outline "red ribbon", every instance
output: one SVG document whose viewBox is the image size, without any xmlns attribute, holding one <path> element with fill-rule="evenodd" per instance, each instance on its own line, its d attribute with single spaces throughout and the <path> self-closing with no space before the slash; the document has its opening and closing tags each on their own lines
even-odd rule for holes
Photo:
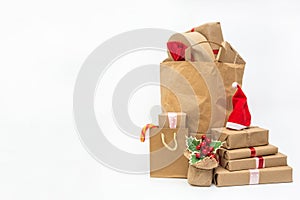
<svg viewBox="0 0 300 200">
<path fill-rule="evenodd" d="M 249 147 L 249 148 L 251 152 L 251 157 L 255 157 L 256 155 L 256 151 L 254 147 Z"/>
<path fill-rule="evenodd" d="M 259 161 L 258 162 L 258 168 L 257 166 L 258 169 L 263 168 L 264 168 L 264 158 L 262 156 L 258 156 Z"/>
<path fill-rule="evenodd" d="M 185 51 L 187 48 L 188 47 L 184 44 L 180 42 L 174 41 L 169 41 L 171 42 L 167 42 L 167 46 L 169 51 L 171 55 L 175 62 L 176 61 L 184 61 L 185 59 Z"/>
<path fill-rule="evenodd" d="M 213 49 L 213 53 L 216 55 L 217 53 L 218 55 L 219 49 Z"/>
</svg>

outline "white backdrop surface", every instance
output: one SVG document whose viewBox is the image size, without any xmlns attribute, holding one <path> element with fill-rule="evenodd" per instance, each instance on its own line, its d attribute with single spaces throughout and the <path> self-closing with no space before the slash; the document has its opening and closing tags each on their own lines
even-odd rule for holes
<svg viewBox="0 0 300 200">
<path fill-rule="evenodd" d="M 241 199 L 262 199 L 267 198 L 278 199 L 287 198 L 291 194 L 299 194 L 299 127 L 299 86 L 300 68 L 299 64 L 300 2 L 295 0 L 240 1 L 164 0 L 140 1 L 136 0 L 84 1 L 53 0 L 49 1 L 27 1 L 13 0 L 0 3 L 0 123 L 0 199 L 8 199 L 118 199 L 164 199 L 220 198 Z M 103 42 L 117 34 L 135 29 L 146 28 L 161 28 L 182 32 L 200 24 L 220 20 L 225 40 L 233 45 L 247 62 L 243 88 L 247 94 L 254 124 L 270 129 L 270 143 L 278 146 L 280 151 L 288 156 L 288 162 L 294 169 L 293 174 L 294 182 L 290 184 L 274 184 L 220 188 L 214 187 L 206 188 L 190 187 L 184 179 L 150 179 L 148 174 L 140 175 L 124 174 L 105 167 L 96 161 L 81 144 L 74 124 L 72 106 L 75 80 L 83 62 L 92 51 Z M 141 89 L 133 93 L 128 109 L 130 119 L 140 127 L 151 120 L 149 112 L 151 106 L 159 103 L 159 88 L 154 86 Z M 146 52 L 122 59 L 115 63 L 111 70 L 115 78 L 136 65 L 143 64 L 158 63 L 165 58 L 164 52 Z M 106 129 L 106 137 L 125 151 L 139 153 L 148 153 L 148 143 L 142 144 L 132 138 L 119 134 L 113 120 L 107 120 Z M 95 111 L 100 122 L 103 117 L 99 111 L 101 103 L 111 101 L 109 97 L 101 99 L 96 95 Z M 108 96 L 113 89 L 115 79 L 107 78 L 105 90 Z"/>
</svg>

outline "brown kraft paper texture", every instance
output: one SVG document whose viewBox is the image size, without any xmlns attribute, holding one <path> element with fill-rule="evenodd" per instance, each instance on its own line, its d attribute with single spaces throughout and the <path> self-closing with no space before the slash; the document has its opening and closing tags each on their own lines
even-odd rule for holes
<svg viewBox="0 0 300 200">
<path fill-rule="evenodd" d="M 247 148 L 242 148 L 229 150 L 224 148 L 220 148 L 218 151 L 218 153 L 220 157 L 228 160 L 232 160 L 245 158 L 254 157 L 251 155 L 251 151 L 249 147 L 245 147 Z M 278 152 L 278 147 L 276 147 L 272 145 L 263 145 L 265 146 L 261 146 L 251 147 L 254 149 L 255 155 L 253 156 L 263 156 L 275 154 Z"/>
<path fill-rule="evenodd" d="M 245 63 L 240 64 L 213 62 L 199 62 L 177 61 L 164 61 L 160 66 L 161 98 L 161 104 L 164 112 L 183 112 L 187 114 L 187 126 L 190 132 L 199 132 L 206 133 L 211 128 L 224 126 L 227 119 L 232 110 L 232 104 L 231 100 L 235 90 L 232 89 L 232 83 L 236 81 L 241 85 L 244 71 Z"/>
<path fill-rule="evenodd" d="M 219 167 L 215 170 L 214 175 L 214 182 L 216 186 L 234 186 L 243 185 L 256 184 L 277 183 L 292 182 L 292 168 L 288 166 L 282 166 L 278 167 L 275 167 L 259 169 L 256 169 L 258 173 L 258 182 L 254 183 L 252 182 L 251 184 L 251 170 L 245 170 L 235 171 L 231 172 L 221 167 Z"/>
<path fill-rule="evenodd" d="M 224 128 L 217 128 L 211 129 L 211 134 L 216 135 L 214 136 L 219 136 L 219 140 L 224 142 L 223 147 L 227 149 L 232 149 L 257 146 L 263 145 L 267 145 L 268 143 L 268 139 L 269 131 L 265 129 L 257 127 L 252 127 L 238 131 L 236 130 L 232 130 L 222 127 Z"/>
<path fill-rule="evenodd" d="M 188 128 L 178 128 L 174 129 L 164 128 L 152 128 L 150 131 L 150 176 L 153 177 L 176 178 L 187 178 L 188 165 L 188 161 L 183 154 L 186 149 L 186 136 L 188 136 Z"/>
<path fill-rule="evenodd" d="M 220 161 L 220 165 L 226 169 L 230 171 L 242 170 L 246 169 L 250 169 L 265 168 L 269 167 L 286 166 L 287 164 L 287 156 L 283 154 L 279 153 L 275 154 L 276 155 L 263 156 L 259 158 L 258 157 L 248 158 L 243 159 L 231 160 L 221 159 Z"/>
</svg>

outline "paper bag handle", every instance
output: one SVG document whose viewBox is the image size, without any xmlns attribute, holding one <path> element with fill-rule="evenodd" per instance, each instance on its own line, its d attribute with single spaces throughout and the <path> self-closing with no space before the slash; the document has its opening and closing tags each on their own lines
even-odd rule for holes
<svg viewBox="0 0 300 200">
<path fill-rule="evenodd" d="M 207 41 L 209 40 L 205 41 L 201 41 L 194 44 L 189 47 L 190 48 L 196 45 L 204 43 L 209 43 L 214 44 L 222 48 L 224 48 L 221 44 L 211 41 Z M 235 57 L 235 58 L 233 63 L 236 64 L 236 61 L 239 54 L 238 53 L 237 51 Z"/>
<path fill-rule="evenodd" d="M 205 41 L 201 41 L 196 43 L 190 46 L 192 47 L 199 44 L 205 43 L 209 43 L 214 44 L 220 47 L 224 48 L 221 44 L 211 41 L 207 41 L 209 40 Z"/>
<path fill-rule="evenodd" d="M 171 148 L 168 144 L 167 145 L 165 141 L 165 137 L 164 133 L 161 133 L 161 139 L 163 144 L 167 149 L 171 151 L 175 151 L 176 150 L 178 145 L 177 146 L 176 134 L 177 136 L 176 132 L 174 132 L 173 137 L 174 143 L 175 143 L 173 148 Z"/>
<path fill-rule="evenodd" d="M 145 141 L 146 135 L 147 130 L 153 128 L 157 128 L 159 127 L 153 124 L 147 124 L 142 128 L 140 136 L 140 141 L 143 142 Z"/>
<path fill-rule="evenodd" d="M 193 44 L 187 48 L 185 50 L 185 59 L 187 59 L 193 61 L 194 61 L 191 54 L 191 57 L 187 56 L 190 55 L 193 47 L 201 44 L 207 43 L 211 44 L 215 44 L 215 45 L 219 46 L 219 49 L 215 50 L 211 49 L 212 53 L 214 54 L 218 54 L 220 47 L 222 47 L 224 48 L 221 44 L 214 42 L 206 40 L 205 41 L 201 41 L 194 44 Z M 205 62 L 213 62 L 215 60 L 215 56 L 211 57 L 207 51 L 209 51 L 205 48 L 201 48 L 201 60 Z"/>
</svg>

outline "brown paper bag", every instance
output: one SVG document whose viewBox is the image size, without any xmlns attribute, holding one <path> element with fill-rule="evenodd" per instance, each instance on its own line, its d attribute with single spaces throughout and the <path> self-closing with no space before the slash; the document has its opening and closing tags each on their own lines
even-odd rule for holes
<svg viewBox="0 0 300 200">
<path fill-rule="evenodd" d="M 188 169 L 188 161 L 183 154 L 186 148 L 185 140 L 188 135 L 188 128 L 178 128 L 174 129 L 164 128 L 152 128 L 150 132 L 150 176 L 153 177 L 178 178 L 186 178 Z"/>
<path fill-rule="evenodd" d="M 209 128 L 220 127 L 224 126 L 232 109 L 232 97 L 235 91 L 232 87 L 232 82 L 237 82 L 241 86 L 245 66 L 245 62 L 233 48 L 227 43 L 223 43 L 223 39 L 221 27 L 219 21 L 214 23 L 208 23 L 195 28 L 193 32 L 189 32 L 181 34 L 177 34 L 174 40 L 183 43 L 188 47 L 185 50 L 185 61 L 171 61 L 168 59 L 161 63 L 160 68 L 161 96 L 161 104 L 164 112 L 184 112 L 188 115 L 187 126 L 190 132 L 199 132 L 206 133 Z M 212 52 L 216 53 L 217 51 L 219 60 L 215 59 L 215 55 L 211 55 Z M 223 51 L 218 51 L 220 47 Z"/>
<path fill-rule="evenodd" d="M 187 126 L 190 132 L 199 132 L 206 133 L 209 128 L 220 127 L 224 126 L 232 109 L 232 102 L 231 100 L 235 90 L 233 90 L 231 85 L 235 81 L 242 85 L 245 62 L 240 64 L 233 63 L 209 62 L 168 61 L 164 61 L 160 66 L 161 98 L 161 104 L 165 112 L 184 112 L 188 115 L 187 122 Z"/>
</svg>

